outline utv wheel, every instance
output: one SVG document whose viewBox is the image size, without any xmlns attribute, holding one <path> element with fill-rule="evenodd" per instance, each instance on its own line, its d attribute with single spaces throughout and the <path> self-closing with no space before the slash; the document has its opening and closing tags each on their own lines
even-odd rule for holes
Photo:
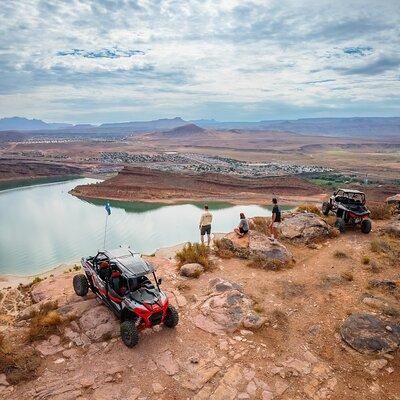
<svg viewBox="0 0 400 400">
<path fill-rule="evenodd" d="M 362 233 L 366 234 L 370 233 L 372 226 L 371 220 L 367 219 L 364 219 L 361 224 L 361 229 Z"/>
<path fill-rule="evenodd" d="M 120 327 L 120 332 L 122 340 L 125 345 L 130 348 L 134 347 L 138 343 L 139 339 L 139 334 L 134 321 L 128 320 L 122 323 Z"/>
<path fill-rule="evenodd" d="M 335 223 L 335 227 L 341 232 L 339 233 L 344 233 L 346 229 L 345 222 L 342 218 L 337 218 L 336 222 Z"/>
<path fill-rule="evenodd" d="M 172 306 L 168 306 L 165 319 L 164 320 L 164 325 L 169 328 L 173 328 L 174 327 L 178 324 L 179 320 L 179 316 L 177 310 Z"/>
<path fill-rule="evenodd" d="M 78 274 L 80 275 L 75 275 L 73 278 L 73 287 L 76 294 L 81 297 L 87 295 L 89 289 L 89 285 L 86 276 L 82 274 Z"/>
<path fill-rule="evenodd" d="M 322 207 L 322 212 L 326 217 L 329 213 L 330 209 L 330 203 L 328 202 L 323 202 Z"/>
</svg>

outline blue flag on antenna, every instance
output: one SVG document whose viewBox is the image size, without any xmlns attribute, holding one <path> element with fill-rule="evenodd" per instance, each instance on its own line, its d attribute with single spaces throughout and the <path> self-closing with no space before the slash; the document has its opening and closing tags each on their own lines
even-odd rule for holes
<svg viewBox="0 0 400 400">
<path fill-rule="evenodd" d="M 108 201 L 105 205 L 105 209 L 108 215 L 111 215 L 111 209 L 110 204 Z"/>
</svg>

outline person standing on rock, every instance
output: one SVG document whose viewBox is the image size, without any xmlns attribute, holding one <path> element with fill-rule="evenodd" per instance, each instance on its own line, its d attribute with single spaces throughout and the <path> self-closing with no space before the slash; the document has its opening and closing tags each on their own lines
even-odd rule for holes
<svg viewBox="0 0 400 400">
<path fill-rule="evenodd" d="M 281 211 L 278 205 L 278 203 L 277 198 L 273 198 L 272 201 L 273 205 L 271 221 L 270 228 L 270 233 L 271 235 L 269 239 L 270 239 L 273 244 L 277 244 L 277 239 L 279 236 L 279 228 L 281 221 Z"/>
<path fill-rule="evenodd" d="M 213 217 L 209 210 L 208 204 L 204 206 L 204 211 L 201 217 L 200 221 L 199 226 L 201 237 L 201 243 L 204 244 L 204 235 L 207 234 L 207 245 L 210 246 L 211 238 L 211 225 Z"/>
</svg>

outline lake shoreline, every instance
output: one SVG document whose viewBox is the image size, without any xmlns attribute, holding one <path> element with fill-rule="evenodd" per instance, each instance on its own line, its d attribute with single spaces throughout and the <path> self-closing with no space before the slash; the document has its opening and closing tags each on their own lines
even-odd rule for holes
<svg viewBox="0 0 400 400">
<path fill-rule="evenodd" d="M 106 200 L 111 200 L 129 202 L 138 202 L 173 204 L 188 202 L 223 202 L 236 205 L 255 204 L 271 204 L 272 197 L 278 197 L 281 204 L 297 204 L 306 202 L 321 203 L 326 196 L 326 191 L 296 176 L 278 176 L 246 177 L 214 173 L 203 173 L 164 171 L 140 167 L 126 166 L 116 175 L 97 184 L 79 185 L 72 189 L 69 193 L 81 199 Z"/>
<path fill-rule="evenodd" d="M 81 267 L 80 260 L 59 264 L 51 267 L 45 271 L 37 274 L 29 275 L 0 274 L 0 290 L 9 287 L 16 287 L 20 284 L 26 285 L 31 283 L 36 278 L 44 279 L 49 277 L 52 275 L 57 276 L 69 272 L 75 268 L 73 267 Z M 151 254 L 142 254 L 142 257 L 150 261 L 154 257 L 172 260 L 175 256 L 176 252 L 180 251 L 188 243 L 188 241 L 168 246 L 160 247 Z M 216 232 L 212 234 L 212 240 L 220 239 L 229 232 Z"/>
<path fill-rule="evenodd" d="M 26 285 L 30 284 L 34 280 L 38 278 L 45 279 L 51 276 L 58 276 L 75 269 L 73 268 L 81 267 L 80 260 L 59 264 L 51 267 L 45 271 L 37 274 L 29 275 L 0 274 L 0 290 L 9 287 L 14 288 L 21 284 Z M 181 250 L 187 242 L 180 243 L 170 246 L 161 247 L 152 254 L 141 254 L 145 258 L 151 260 L 151 258 L 156 257 L 168 259 L 172 259 L 177 251 Z M 214 238 L 221 238 L 226 233 L 214 233 Z"/>
<path fill-rule="evenodd" d="M 190 197 L 161 198 L 153 198 L 153 199 L 138 197 L 134 199 L 127 199 L 123 197 L 112 196 L 105 196 L 99 195 L 93 196 L 86 194 L 82 195 L 76 192 L 74 188 L 68 193 L 84 201 L 113 201 L 130 204 L 131 203 L 141 203 L 167 205 L 197 204 L 214 203 L 223 203 L 231 205 L 248 205 L 271 206 L 271 201 L 272 197 L 277 196 L 281 205 L 290 206 L 297 206 L 303 203 L 310 203 L 317 204 L 322 202 L 326 196 L 326 194 L 310 196 L 279 196 L 272 193 L 266 193 L 263 199 L 259 197 L 245 196 L 239 199 L 226 196 L 210 196 L 202 198 L 196 197 Z"/>
</svg>

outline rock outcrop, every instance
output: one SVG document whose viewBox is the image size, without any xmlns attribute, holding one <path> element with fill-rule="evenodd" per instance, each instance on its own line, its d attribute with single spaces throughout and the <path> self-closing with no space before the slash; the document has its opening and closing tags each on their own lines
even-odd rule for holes
<svg viewBox="0 0 400 400">
<path fill-rule="evenodd" d="M 400 324 L 391 323 L 383 320 L 374 315 L 368 314 L 353 314 L 346 319 L 341 328 L 341 335 L 344 341 L 353 348 L 361 353 L 386 353 L 396 350 L 400 343 Z"/>
<path fill-rule="evenodd" d="M 220 240 L 221 245 L 227 250 L 231 251 L 237 258 L 252 259 L 260 259 L 272 263 L 277 262 L 283 264 L 288 264 L 293 260 L 293 256 L 285 246 L 280 243 L 272 244 L 268 237 L 264 234 L 250 229 L 249 234 L 242 238 L 238 238 L 235 233 L 229 233 Z"/>
<path fill-rule="evenodd" d="M 197 327 L 211 333 L 218 334 L 223 334 L 229 332 L 233 332 L 240 328 L 257 329 L 261 327 L 265 322 L 265 318 L 257 314 L 253 309 L 254 301 L 247 296 L 242 290 L 241 286 L 236 283 L 217 278 L 210 281 L 211 294 L 206 299 L 200 306 L 200 313 L 194 318 L 194 322 Z"/>
<path fill-rule="evenodd" d="M 313 213 L 304 212 L 306 213 L 289 213 L 285 215 L 280 227 L 282 238 L 284 238 L 295 242 L 310 243 L 316 241 L 321 241 L 331 236 L 334 229 L 329 225 L 319 216 Z"/>
<path fill-rule="evenodd" d="M 204 271 L 204 270 L 203 266 L 197 263 L 189 263 L 181 266 L 179 271 L 180 275 L 191 278 L 198 278 Z"/>
</svg>

